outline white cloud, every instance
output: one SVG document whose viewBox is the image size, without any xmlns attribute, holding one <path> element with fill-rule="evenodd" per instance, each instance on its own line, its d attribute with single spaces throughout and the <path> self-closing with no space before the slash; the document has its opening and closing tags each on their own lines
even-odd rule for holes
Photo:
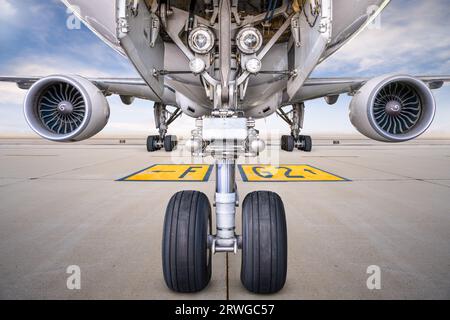
<svg viewBox="0 0 450 320">
<path fill-rule="evenodd" d="M 320 66 L 317 71 L 326 72 L 350 72 L 354 76 L 356 72 L 361 75 L 378 71 L 385 72 L 395 71 L 402 72 L 419 72 L 429 65 L 426 73 L 435 73 L 450 72 L 444 68 L 450 57 L 450 19 L 448 19 L 448 2 L 435 0 L 434 1 L 415 1 L 409 5 L 404 5 L 400 7 L 401 3 L 392 3 L 381 16 L 381 29 L 369 29 L 360 34 L 357 38 L 347 44 L 327 61 Z M 443 64 L 436 66 L 435 62 L 441 60 Z"/>
<path fill-rule="evenodd" d="M 10 2 L 10 0 L 0 0 L 0 21 L 4 21 L 12 19 L 16 14 L 16 12 L 17 12 L 15 8 Z"/>
<path fill-rule="evenodd" d="M 4 71 L 4 75 L 25 76 L 47 76 L 57 74 L 76 74 L 88 77 L 113 77 L 118 75 L 111 72 L 107 72 L 101 69 L 90 66 L 90 65 L 59 56 L 37 56 L 20 57 L 10 63 L 11 67 Z M 26 90 L 19 89 L 14 83 L 0 83 L 1 103 L 6 105 L 17 104 L 21 104 L 26 94 Z"/>
<path fill-rule="evenodd" d="M 93 77 L 105 77 L 112 76 L 113 74 L 97 68 L 64 57 L 56 56 L 35 56 L 33 57 L 28 57 L 25 63 L 14 64 L 14 67 L 10 69 L 10 73 L 15 75 L 38 76 L 45 76 L 53 74 L 76 74 Z"/>
<path fill-rule="evenodd" d="M 138 75 L 129 61 L 119 56 L 109 55 L 112 49 L 96 42 L 94 43 L 78 43 L 75 45 L 67 45 L 63 54 L 55 53 L 44 53 L 29 49 L 25 50 L 19 55 L 11 59 L 6 63 L 0 64 L 0 69 L 2 74 L 16 75 L 21 76 L 46 76 L 52 74 L 77 74 L 92 77 L 138 77 Z"/>
<path fill-rule="evenodd" d="M 22 103 L 25 97 L 26 91 L 24 90 L 19 89 L 14 83 L 4 83 L 0 82 L 1 102 L 2 104 L 9 105 L 18 105 Z"/>
</svg>

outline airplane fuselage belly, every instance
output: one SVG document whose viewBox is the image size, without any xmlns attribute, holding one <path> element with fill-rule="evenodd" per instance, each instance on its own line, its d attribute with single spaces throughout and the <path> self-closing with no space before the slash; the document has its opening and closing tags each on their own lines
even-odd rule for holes
<svg viewBox="0 0 450 320">
<path fill-rule="evenodd" d="M 383 8 L 390 1 L 386 0 L 330 0 L 332 4 L 332 27 L 330 37 L 324 47 L 320 47 L 320 58 L 311 62 L 312 66 L 305 66 L 303 78 L 307 78 L 317 64 L 321 62 L 336 51 L 364 27 L 373 15 Z M 90 0 L 61 0 L 67 5 L 73 6 L 76 10 L 77 14 L 90 29 L 109 45 L 120 53 L 127 56 L 131 60 L 141 75 L 149 74 L 150 70 L 143 70 L 147 67 L 141 62 L 134 61 L 135 57 L 131 56 L 121 44 L 118 33 L 116 1 L 106 0 L 98 0 L 94 2 Z M 266 117 L 277 109 L 271 106 L 265 114 L 260 111 L 265 109 L 264 104 L 269 100 L 274 105 L 283 105 L 302 100 L 301 90 L 297 90 L 298 95 L 286 94 L 288 83 L 287 77 L 279 74 L 260 74 L 250 77 L 245 98 L 239 102 L 239 108 L 247 112 L 250 117 Z M 177 103 L 179 96 L 174 95 L 174 91 L 183 93 L 188 100 L 198 104 L 203 113 L 213 109 L 213 102 L 205 97 L 205 90 L 197 75 L 189 74 L 180 74 L 167 77 L 164 82 L 164 92 L 160 94 L 161 102 L 169 104 Z M 262 70 L 266 71 L 277 70 L 288 70 L 289 64 L 289 42 L 276 44 L 262 60 Z M 164 43 L 164 68 L 168 70 L 189 71 L 189 61 L 179 48 L 174 43 Z M 318 46 L 313 49 L 317 50 Z"/>
</svg>

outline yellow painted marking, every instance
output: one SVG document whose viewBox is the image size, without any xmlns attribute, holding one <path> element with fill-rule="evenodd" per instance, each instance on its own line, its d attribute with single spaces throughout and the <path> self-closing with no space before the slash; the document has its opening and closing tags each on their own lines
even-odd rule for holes
<svg viewBox="0 0 450 320">
<path fill-rule="evenodd" d="M 208 181 L 210 175 L 212 170 L 212 166 L 199 164 L 200 165 L 192 164 L 181 165 L 169 164 L 158 164 L 143 170 L 120 180 L 125 181 Z"/>
<path fill-rule="evenodd" d="M 346 179 L 332 174 L 308 165 L 276 165 L 278 166 L 270 165 L 239 165 L 239 170 L 244 181 L 255 182 L 261 182 L 265 181 L 270 182 L 281 182 L 298 181 L 296 182 L 305 181 L 346 181 Z"/>
</svg>

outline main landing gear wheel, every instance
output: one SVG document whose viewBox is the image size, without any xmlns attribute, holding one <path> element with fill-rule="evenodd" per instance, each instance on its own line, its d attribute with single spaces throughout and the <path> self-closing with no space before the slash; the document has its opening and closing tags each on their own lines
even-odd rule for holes
<svg viewBox="0 0 450 320">
<path fill-rule="evenodd" d="M 283 106 L 278 109 L 277 113 L 291 128 L 291 136 L 282 136 L 281 143 L 281 149 L 290 152 L 295 148 L 307 152 L 311 152 L 312 148 L 312 141 L 310 136 L 304 136 L 299 134 L 303 128 L 303 123 L 305 111 L 304 103 L 297 103 L 292 105 L 292 109 L 288 111 L 283 110 Z"/>
<path fill-rule="evenodd" d="M 156 151 L 160 149 L 159 145 L 158 147 L 159 136 L 151 135 L 153 136 L 148 136 L 147 141 L 147 150 L 148 152 L 152 152 Z"/>
<path fill-rule="evenodd" d="M 208 236 L 211 232 L 211 207 L 208 199 L 206 195 L 197 191 L 183 191 L 177 193 L 171 198 L 167 207 L 164 224 L 162 247 L 163 272 L 165 281 L 168 287 L 174 291 L 186 293 L 196 292 L 205 288 L 209 282 L 211 277 L 211 253 L 208 247 Z"/>
<path fill-rule="evenodd" d="M 283 135 L 281 138 L 281 149 L 285 151 L 292 152 L 294 149 L 295 144 L 293 136 Z"/>
<path fill-rule="evenodd" d="M 299 137 L 300 143 L 298 149 L 307 152 L 311 152 L 312 148 L 312 140 L 310 136 L 304 136 L 300 135 Z"/>
<path fill-rule="evenodd" d="M 282 289 L 286 281 L 287 267 L 287 234 L 285 213 L 283 203 L 278 194 L 267 191 L 257 191 L 247 195 L 243 202 L 242 217 L 242 256 L 241 279 L 244 286 L 250 291 L 256 293 L 275 293 Z"/>
<path fill-rule="evenodd" d="M 165 151 L 170 152 L 174 150 L 177 144 L 177 137 L 174 135 L 166 135 L 164 138 L 164 147 Z"/>
<path fill-rule="evenodd" d="M 166 152 L 170 152 L 174 150 L 177 144 L 177 137 L 174 135 L 167 135 L 168 127 L 171 123 L 181 116 L 182 112 L 179 107 L 170 107 L 173 109 L 169 111 L 168 106 L 161 103 L 154 103 L 154 115 L 155 125 L 159 132 L 159 136 L 149 136 L 147 143 L 147 151 L 152 152 L 164 148 Z"/>
<path fill-rule="evenodd" d="M 158 135 L 151 135 L 153 136 L 148 136 L 147 141 L 147 151 L 149 152 L 153 152 L 159 150 L 163 147 L 164 147 L 165 151 L 169 152 L 174 151 L 177 145 L 177 136 L 173 135 L 167 135 L 162 138 Z"/>
</svg>

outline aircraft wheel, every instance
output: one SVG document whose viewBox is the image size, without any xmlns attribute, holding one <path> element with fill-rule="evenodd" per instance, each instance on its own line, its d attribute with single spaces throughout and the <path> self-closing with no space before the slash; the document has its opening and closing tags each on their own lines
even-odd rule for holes
<svg viewBox="0 0 450 320">
<path fill-rule="evenodd" d="M 208 235 L 211 231 L 211 208 L 209 200 L 205 194 L 197 191 L 181 191 L 172 196 L 167 207 L 165 216 L 164 225 L 162 247 L 163 272 L 165 281 L 168 287 L 172 290 L 178 292 L 190 293 L 199 291 L 206 287 L 210 280 L 211 276 L 211 253 L 207 241 Z"/>
<path fill-rule="evenodd" d="M 286 150 L 286 137 L 287 137 L 286 135 L 282 135 L 281 138 L 281 148 L 282 150 Z"/>
<path fill-rule="evenodd" d="M 170 152 L 174 150 L 177 144 L 177 137 L 174 135 L 166 135 L 164 138 L 164 147 L 165 151 Z"/>
<path fill-rule="evenodd" d="M 159 139 L 159 136 L 157 136 L 151 135 L 153 136 L 148 136 L 147 141 L 147 151 L 149 152 L 153 152 L 159 150 L 159 148 L 157 144 Z"/>
<path fill-rule="evenodd" d="M 306 152 L 311 152 L 312 148 L 312 140 L 310 136 L 300 136 L 301 141 L 303 141 L 303 147 L 300 147 L 299 149 Z"/>
<path fill-rule="evenodd" d="M 285 151 L 292 152 L 294 148 L 294 137 L 289 135 L 283 135 L 281 139 L 281 149 Z"/>
<path fill-rule="evenodd" d="M 287 233 L 285 213 L 283 203 L 278 194 L 267 191 L 258 191 L 248 194 L 244 200 L 242 212 L 242 254 L 241 281 L 248 290 L 255 293 L 275 293 L 282 289 L 286 281 L 287 267 Z"/>
</svg>

